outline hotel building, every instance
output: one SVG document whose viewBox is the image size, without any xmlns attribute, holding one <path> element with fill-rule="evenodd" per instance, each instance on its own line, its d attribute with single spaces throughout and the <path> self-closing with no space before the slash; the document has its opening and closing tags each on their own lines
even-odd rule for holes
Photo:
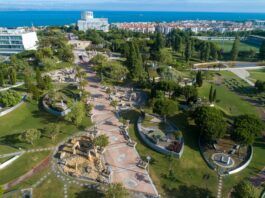
<svg viewBox="0 0 265 198">
<path fill-rule="evenodd" d="M 0 28 L 0 55 L 4 55 L 7 56 L 21 52 L 25 50 L 36 50 L 37 46 L 38 40 L 36 32 L 32 31 L 28 31 L 24 29 L 12 29 Z"/>
<path fill-rule="evenodd" d="M 106 18 L 94 18 L 93 14 L 94 13 L 89 11 L 85 11 L 81 13 L 81 20 L 78 20 L 77 24 L 80 31 L 94 30 L 98 30 L 106 32 L 110 31 L 109 30 L 109 26 L 108 19 Z"/>
</svg>

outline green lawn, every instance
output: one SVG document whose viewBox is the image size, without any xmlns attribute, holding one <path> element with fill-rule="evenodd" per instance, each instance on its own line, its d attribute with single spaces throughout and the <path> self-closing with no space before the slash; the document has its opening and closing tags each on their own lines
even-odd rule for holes
<svg viewBox="0 0 265 198">
<path fill-rule="evenodd" d="M 38 186 L 33 190 L 33 195 L 34 197 L 43 198 L 52 198 L 63 197 L 64 193 L 64 186 L 63 182 L 59 179 L 53 174 L 52 174 Z"/>
<path fill-rule="evenodd" d="M 251 70 L 249 71 L 250 75 L 250 78 L 254 83 L 256 80 L 260 80 L 265 81 L 265 70 L 261 70 L 263 69 L 259 70 Z"/>
<path fill-rule="evenodd" d="M 41 109 L 34 103 L 27 102 L 20 107 L 16 110 L 7 115 L 0 118 L 0 149 L 2 153 L 5 153 L 11 152 L 15 149 L 10 149 L 10 147 L 17 148 L 22 147 L 20 148 L 26 149 L 38 147 L 46 147 L 55 145 L 62 140 L 68 136 L 83 129 L 83 128 L 91 125 L 90 119 L 86 118 L 83 123 L 83 127 L 78 128 L 70 123 L 66 122 L 61 118 L 55 117 Z M 42 130 L 47 124 L 52 122 L 56 123 L 60 122 L 62 125 L 62 132 L 57 138 L 55 142 L 53 142 L 48 138 L 44 136 L 32 146 L 32 145 L 21 142 L 17 139 L 18 135 L 25 130 L 31 128 L 36 128 Z M 4 147 L 4 152 L 2 150 Z"/>
<path fill-rule="evenodd" d="M 0 170 L 0 184 L 4 184 L 11 181 L 24 174 L 30 170 L 35 166 L 42 160 L 50 154 L 50 152 L 46 151 L 45 152 L 33 153 L 28 153 L 24 154 L 20 157 L 14 162 L 9 166 L 4 169 Z"/>
<path fill-rule="evenodd" d="M 219 44 L 217 45 L 225 51 L 223 52 L 230 52 L 232 48 L 234 41 L 211 41 L 213 42 L 217 44 Z M 247 51 L 251 49 L 255 50 L 257 53 L 259 49 L 258 48 L 258 47 L 251 45 L 241 42 L 240 43 L 239 50 L 242 51 Z"/>
<path fill-rule="evenodd" d="M 216 103 L 216 106 L 223 110 L 223 111 L 229 115 L 251 114 L 259 115 L 258 114 L 256 108 L 246 101 L 244 100 L 239 96 L 235 93 L 231 91 L 225 86 L 223 84 L 218 86 L 216 85 L 212 86 L 217 89 L 217 100 L 220 101 Z M 208 99 L 211 84 L 207 82 L 204 82 L 204 85 L 200 88 L 198 89 L 199 93 L 199 96 L 204 99 Z"/>
<path fill-rule="evenodd" d="M 164 197 L 174 197 L 176 194 L 179 197 L 192 197 L 193 193 L 199 193 L 202 197 L 206 197 L 206 194 L 216 195 L 217 185 L 217 177 L 214 171 L 208 168 L 201 156 L 198 150 L 198 146 L 197 139 L 198 135 L 194 126 L 187 122 L 186 115 L 181 113 L 172 119 L 177 126 L 183 131 L 185 142 L 185 147 L 184 154 L 181 159 L 175 159 L 171 160 L 166 156 L 158 153 L 148 148 L 139 138 L 135 129 L 135 122 L 139 114 L 136 112 L 131 112 L 124 114 L 124 117 L 131 120 L 130 131 L 130 137 L 138 142 L 137 149 L 141 157 L 145 159 L 148 154 L 152 157 L 150 169 L 150 173 L 153 180 L 160 194 Z M 166 177 L 170 166 L 172 166 L 174 172 L 175 178 L 174 180 L 171 180 Z M 203 179 L 204 175 L 210 175 L 208 180 Z"/>
</svg>

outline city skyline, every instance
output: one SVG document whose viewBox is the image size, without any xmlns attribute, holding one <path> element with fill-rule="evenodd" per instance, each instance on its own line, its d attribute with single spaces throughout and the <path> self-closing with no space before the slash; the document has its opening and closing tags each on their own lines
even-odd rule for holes
<svg viewBox="0 0 265 198">
<path fill-rule="evenodd" d="M 93 10 L 109 10 L 140 11 L 180 11 L 203 12 L 256 12 L 265 13 L 265 1 L 261 0 L 255 0 L 251 1 L 245 0 L 237 0 L 232 2 L 228 0 L 217 0 L 213 1 L 207 0 L 168 0 L 164 1 L 160 0 L 153 0 L 152 3 L 146 0 L 138 1 L 140 0 L 95 0 L 88 2 L 85 0 L 20 0 L 22 1 L 14 0 L 10 0 L 7 2 L 4 0 L 0 0 L 0 10 L 82 10 L 86 9 Z"/>
</svg>

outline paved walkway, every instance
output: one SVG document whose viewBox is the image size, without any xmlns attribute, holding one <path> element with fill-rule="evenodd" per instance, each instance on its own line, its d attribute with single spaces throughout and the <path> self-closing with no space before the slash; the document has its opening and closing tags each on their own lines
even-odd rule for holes
<svg viewBox="0 0 265 198">
<path fill-rule="evenodd" d="M 119 121 L 115 114 L 114 109 L 110 104 L 110 101 L 108 100 L 108 96 L 105 92 L 101 87 L 99 80 L 96 76 L 96 72 L 95 74 L 89 66 L 87 70 L 88 76 L 88 80 L 89 84 L 86 88 L 91 94 L 92 98 L 95 98 L 91 102 L 95 108 L 94 108 L 92 112 L 93 116 L 93 121 L 97 126 L 101 134 L 106 134 L 109 138 L 110 144 L 106 147 L 106 151 L 104 153 L 105 162 L 109 164 L 112 168 L 113 173 L 111 178 L 111 182 L 116 183 L 122 183 L 127 189 L 140 192 L 146 194 L 157 196 L 158 193 L 148 173 L 145 169 L 140 168 L 136 165 L 140 158 L 138 153 L 135 148 L 128 146 L 124 138 L 120 133 L 119 126 L 123 125 Z M 78 63 L 78 55 L 81 51 L 74 51 L 76 61 L 74 62 Z"/>
<path fill-rule="evenodd" d="M 222 178 L 223 180 L 222 175 L 219 175 L 218 178 L 218 187 L 217 191 L 218 189 L 217 194 L 217 198 L 221 198 L 222 196 L 222 192 L 223 182 Z"/>
</svg>

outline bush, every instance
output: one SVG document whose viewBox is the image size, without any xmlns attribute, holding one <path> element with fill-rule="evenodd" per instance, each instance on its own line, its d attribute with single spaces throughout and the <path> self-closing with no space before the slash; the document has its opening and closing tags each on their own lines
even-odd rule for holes
<svg viewBox="0 0 265 198">
<path fill-rule="evenodd" d="M 10 107 L 15 105 L 19 103 L 21 99 L 21 97 L 16 91 L 10 90 L 9 91 L 3 92 L 0 93 L 0 104 L 1 104 L 5 107 Z"/>
</svg>

